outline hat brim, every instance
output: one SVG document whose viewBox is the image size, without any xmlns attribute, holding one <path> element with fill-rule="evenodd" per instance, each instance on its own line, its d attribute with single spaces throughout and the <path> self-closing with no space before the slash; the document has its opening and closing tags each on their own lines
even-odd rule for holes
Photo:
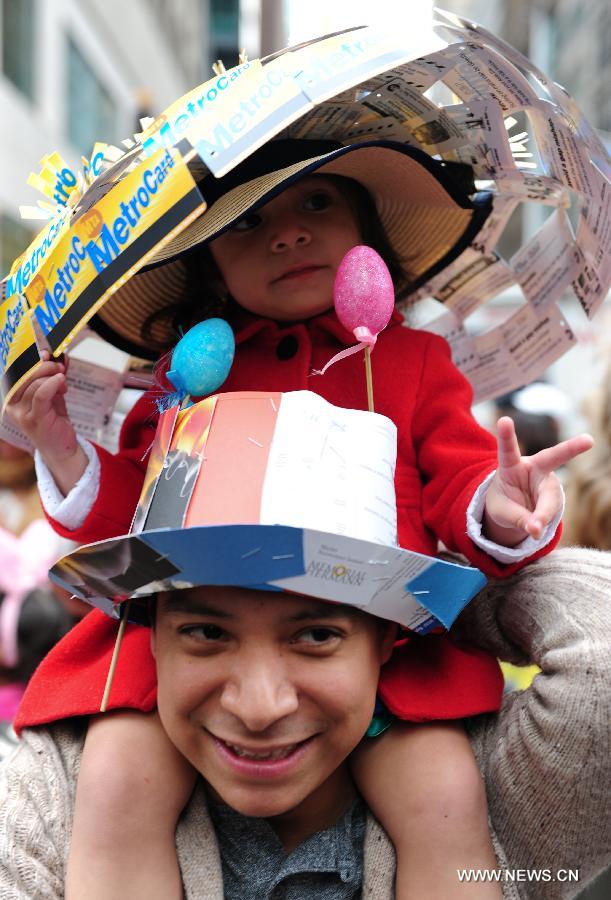
<svg viewBox="0 0 611 900">
<path fill-rule="evenodd" d="M 141 336 L 142 323 L 152 314 L 179 299 L 186 287 L 186 272 L 181 256 L 209 242 L 230 228 L 249 211 L 268 202 L 295 181 L 312 173 L 339 175 L 354 179 L 363 185 L 373 198 L 382 224 L 393 247 L 411 272 L 413 290 L 448 264 L 468 246 L 484 223 L 490 210 L 490 203 L 475 203 L 453 176 L 452 167 L 418 150 L 396 142 L 378 141 L 352 145 L 306 159 L 254 178 L 227 191 L 187 228 L 159 251 L 147 268 L 133 277 L 110 298 L 90 324 L 101 336 L 127 352 L 149 358 L 156 358 Z M 169 344 L 173 338 L 166 323 L 161 319 L 152 329 L 151 339 L 158 345 Z M 205 180 L 201 184 L 205 198 Z"/>
<path fill-rule="evenodd" d="M 477 569 L 456 565 L 397 547 L 390 547 L 364 540 L 282 525 L 219 525 L 145 531 L 80 547 L 56 563 L 49 574 L 57 583 L 108 614 L 118 616 L 122 600 L 143 600 L 159 592 L 209 585 L 228 585 L 254 589 L 285 591 L 352 606 L 423 633 L 441 625 L 448 628 L 469 601 L 485 584 L 485 576 Z M 146 623 L 144 603 L 133 602 L 129 618 Z"/>
</svg>

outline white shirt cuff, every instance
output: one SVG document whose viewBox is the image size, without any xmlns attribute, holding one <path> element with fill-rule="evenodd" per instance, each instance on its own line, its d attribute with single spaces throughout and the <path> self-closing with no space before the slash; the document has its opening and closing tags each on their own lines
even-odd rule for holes
<svg viewBox="0 0 611 900">
<path fill-rule="evenodd" d="M 69 530 L 75 530 L 82 525 L 92 508 L 98 495 L 101 473 L 100 461 L 94 446 L 88 441 L 78 436 L 78 442 L 88 457 L 88 465 L 81 477 L 65 498 L 61 492 L 37 450 L 35 454 L 36 473 L 41 502 L 46 513 L 57 521 L 60 525 Z"/>
<path fill-rule="evenodd" d="M 556 532 L 564 511 L 564 491 L 562 508 L 556 516 L 548 525 L 539 539 L 528 536 L 519 544 L 513 547 L 507 547 L 498 544 L 482 536 L 482 527 L 486 494 L 490 483 L 495 473 L 491 472 L 477 489 L 469 505 L 467 512 L 467 534 L 477 546 L 498 562 L 508 564 L 518 562 L 532 555 L 550 543 Z"/>
</svg>

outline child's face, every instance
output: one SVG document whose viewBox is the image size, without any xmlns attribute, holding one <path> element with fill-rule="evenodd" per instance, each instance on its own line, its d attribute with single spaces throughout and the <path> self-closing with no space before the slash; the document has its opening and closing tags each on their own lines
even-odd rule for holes
<svg viewBox="0 0 611 900">
<path fill-rule="evenodd" d="M 344 196 L 331 180 L 323 176 L 308 176 L 297 182 L 259 209 L 249 213 L 230 230 L 210 243 L 210 250 L 230 294 L 244 308 L 256 314 L 281 321 L 297 320 L 310 317 L 328 310 L 333 304 L 333 284 L 336 271 L 344 255 L 361 241 L 359 229 L 353 212 Z"/>
</svg>

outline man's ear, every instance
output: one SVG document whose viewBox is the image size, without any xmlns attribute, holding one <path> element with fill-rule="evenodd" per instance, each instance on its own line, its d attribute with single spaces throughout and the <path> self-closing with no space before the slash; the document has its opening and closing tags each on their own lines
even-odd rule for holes
<svg viewBox="0 0 611 900">
<path fill-rule="evenodd" d="M 394 645 L 397 639 L 398 629 L 398 624 L 391 622 L 381 622 L 381 630 L 382 634 L 381 645 L 381 665 L 387 662 L 392 654 Z"/>
</svg>

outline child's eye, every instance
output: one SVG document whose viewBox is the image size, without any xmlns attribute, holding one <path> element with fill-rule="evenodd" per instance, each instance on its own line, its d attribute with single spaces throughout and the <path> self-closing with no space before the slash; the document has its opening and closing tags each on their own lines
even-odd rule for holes
<svg viewBox="0 0 611 900">
<path fill-rule="evenodd" d="M 332 205 L 333 199 L 329 193 L 325 191 L 319 190 L 307 196 L 303 202 L 304 209 L 311 211 L 317 211 L 325 209 Z"/>
<path fill-rule="evenodd" d="M 231 230 L 237 232 L 243 232 L 251 230 L 257 227 L 262 222 L 262 217 L 257 213 L 251 212 L 238 221 L 232 226 Z"/>
</svg>

